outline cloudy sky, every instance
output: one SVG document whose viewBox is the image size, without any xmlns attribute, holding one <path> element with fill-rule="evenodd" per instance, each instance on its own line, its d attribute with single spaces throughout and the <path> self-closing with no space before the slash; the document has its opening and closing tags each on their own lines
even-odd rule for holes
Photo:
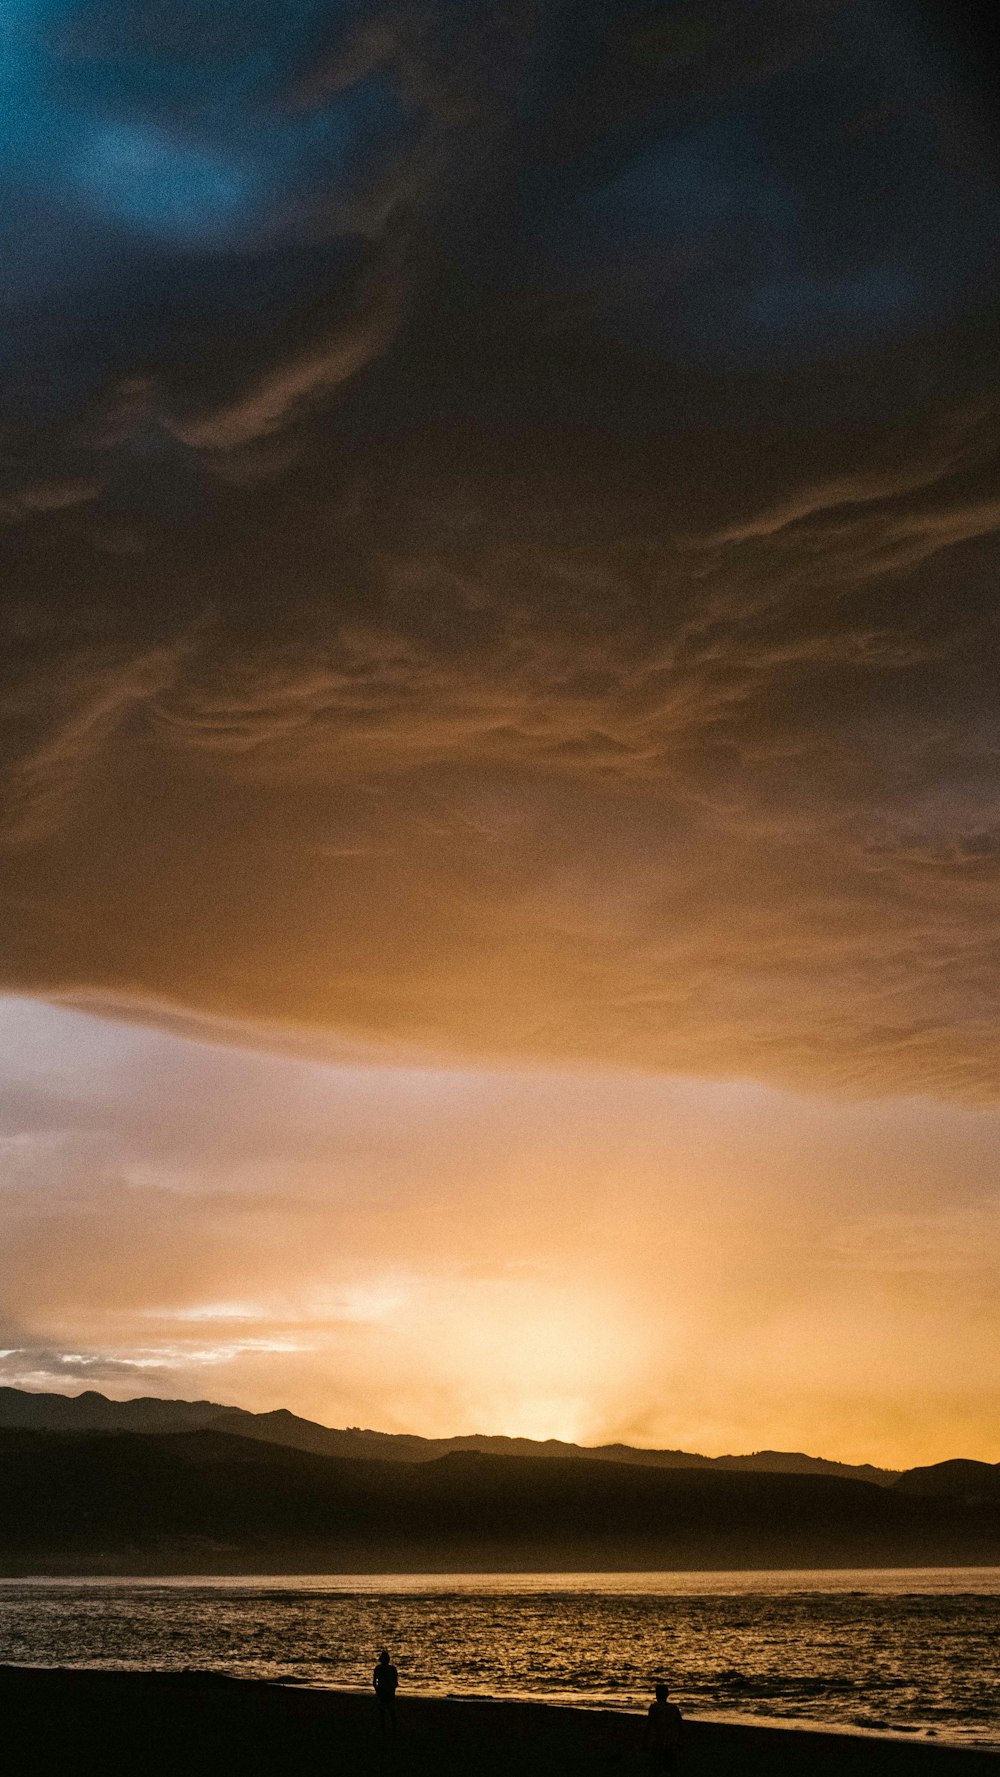
<svg viewBox="0 0 1000 1777">
<path fill-rule="evenodd" d="M 417 1432 L 500 1430 L 727 1450 L 773 1444 L 884 1462 L 999 1454 L 998 980 L 997 466 L 1000 160 L 973 10 L 906 0 L 296 0 L 10 0 L 0 24 L 0 306 L 0 737 L 4 783 L 0 837 L 0 1367 L 24 1386 L 193 1394 Z"/>
</svg>

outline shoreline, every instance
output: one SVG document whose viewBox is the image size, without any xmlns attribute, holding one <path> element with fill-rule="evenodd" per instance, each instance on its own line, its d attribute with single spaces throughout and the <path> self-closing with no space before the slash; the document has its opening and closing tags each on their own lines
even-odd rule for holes
<svg viewBox="0 0 1000 1777">
<path fill-rule="evenodd" d="M 816 1736 L 885 1741 L 912 1746 L 927 1746 L 1000 1755 L 1000 1740 L 977 1742 L 951 1738 L 948 1730 L 921 1725 L 909 1728 L 829 1722 L 809 1717 L 783 1717 L 767 1713 L 753 1714 L 722 1710 L 685 1710 L 685 1722 L 690 1727 L 758 1728 L 777 1733 L 790 1732 Z M 405 1697 L 414 1701 L 509 1704 L 566 1710 L 584 1714 L 603 1713 L 635 1719 L 641 1717 L 643 1704 L 600 1698 L 590 1701 L 583 1696 L 513 1693 L 439 1692 L 406 1688 Z M 369 1688 L 361 1682 L 355 1685 L 327 1683 L 321 1680 L 288 1676 L 260 1680 L 293 1688 L 367 1698 Z"/>
<path fill-rule="evenodd" d="M 685 1705 L 685 1723 L 690 1727 L 763 1730 L 829 1738 L 841 1737 L 1000 1755 L 1000 1740 L 979 1742 L 951 1737 L 948 1729 L 922 1725 L 910 1728 L 831 1722 L 816 1718 L 742 1713 L 738 1711 L 693 1709 Z M 255 1674 L 232 1672 L 223 1667 L 146 1667 L 121 1665 L 49 1664 L 37 1660 L 20 1663 L 0 1663 L 0 1679 L 7 1671 L 195 1681 L 214 1682 L 221 1680 L 246 1685 L 263 1685 L 328 1696 L 370 1700 L 371 1692 L 367 1682 L 343 1683 L 285 1673 Z M 587 1715 L 603 1714 L 641 1720 L 645 1704 L 599 1696 L 590 1701 L 585 1695 L 517 1692 L 436 1691 L 407 1685 L 401 1695 L 404 1704 L 474 1704 L 551 1709 Z"/>
<path fill-rule="evenodd" d="M 341 1772 L 356 1777 L 391 1769 L 431 1777 L 510 1777 L 555 1777 L 558 1772 L 645 1771 L 642 1712 L 490 1697 L 431 1697 L 402 1693 L 399 1702 L 400 1734 L 395 1741 L 380 1738 L 373 1700 L 363 1691 L 231 1676 L 217 1671 L 159 1672 L 7 1665 L 0 1668 L 0 1739 L 10 1772 L 40 1777 L 98 1767 L 106 1777 L 172 1777 L 267 1772 L 269 1777 Z M 696 1717 L 688 1720 L 681 1777 L 720 1777 L 735 1770 L 749 1777 L 936 1777 L 1000 1777 L 1000 1752 L 874 1730 Z"/>
</svg>

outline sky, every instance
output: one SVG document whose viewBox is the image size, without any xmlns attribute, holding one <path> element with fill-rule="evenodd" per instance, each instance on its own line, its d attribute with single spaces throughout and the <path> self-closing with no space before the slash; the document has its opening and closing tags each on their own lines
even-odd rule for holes
<svg viewBox="0 0 1000 1777">
<path fill-rule="evenodd" d="M 431 1435 L 480 1430 L 725 1450 L 775 1446 L 895 1465 L 965 1454 L 997 1460 L 998 1101 L 997 322 L 1000 165 L 986 51 L 973 9 L 903 0 L 366 0 L 173 0 L 11 0 L 0 23 L 0 387 L 0 1340 L 4 1378 L 27 1387 L 186 1394 Z"/>
</svg>

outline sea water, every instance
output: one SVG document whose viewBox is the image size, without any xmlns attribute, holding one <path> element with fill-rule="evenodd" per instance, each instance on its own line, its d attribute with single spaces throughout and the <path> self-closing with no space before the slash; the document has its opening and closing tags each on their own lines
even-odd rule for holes
<svg viewBox="0 0 1000 1777">
<path fill-rule="evenodd" d="M 399 1668 L 403 1694 L 489 1696 L 629 1709 L 646 1705 L 654 1682 L 662 1677 L 685 1713 L 716 1719 L 763 1719 L 1000 1747 L 1000 1569 L 884 1571 L 477 1575 L 289 1576 L 207 1579 L 20 1580 L 0 1582 L 0 1662 L 172 1670 L 186 1667 L 344 1688 L 368 1688 L 374 1657 L 386 1645 Z"/>
</svg>

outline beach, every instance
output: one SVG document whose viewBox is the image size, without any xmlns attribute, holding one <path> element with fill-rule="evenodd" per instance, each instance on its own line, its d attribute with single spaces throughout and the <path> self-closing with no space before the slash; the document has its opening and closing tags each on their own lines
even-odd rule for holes
<svg viewBox="0 0 1000 1777">
<path fill-rule="evenodd" d="M 388 1771 L 430 1777 L 545 1777 L 558 1773 L 642 1772 L 651 1768 L 642 1750 L 642 1715 L 483 1699 L 400 1698 L 398 1737 L 382 1739 L 370 1697 L 198 1673 L 142 1673 L 0 1667 L 0 1757 L 9 1777 L 66 1777 L 96 1769 L 108 1777 L 226 1777 L 227 1772 L 247 1777 L 308 1777 L 312 1773 L 378 1774 Z M 694 1720 L 687 1724 L 681 1777 L 867 1777 L 1000 1777 L 997 1753 L 868 1736 Z"/>
</svg>

